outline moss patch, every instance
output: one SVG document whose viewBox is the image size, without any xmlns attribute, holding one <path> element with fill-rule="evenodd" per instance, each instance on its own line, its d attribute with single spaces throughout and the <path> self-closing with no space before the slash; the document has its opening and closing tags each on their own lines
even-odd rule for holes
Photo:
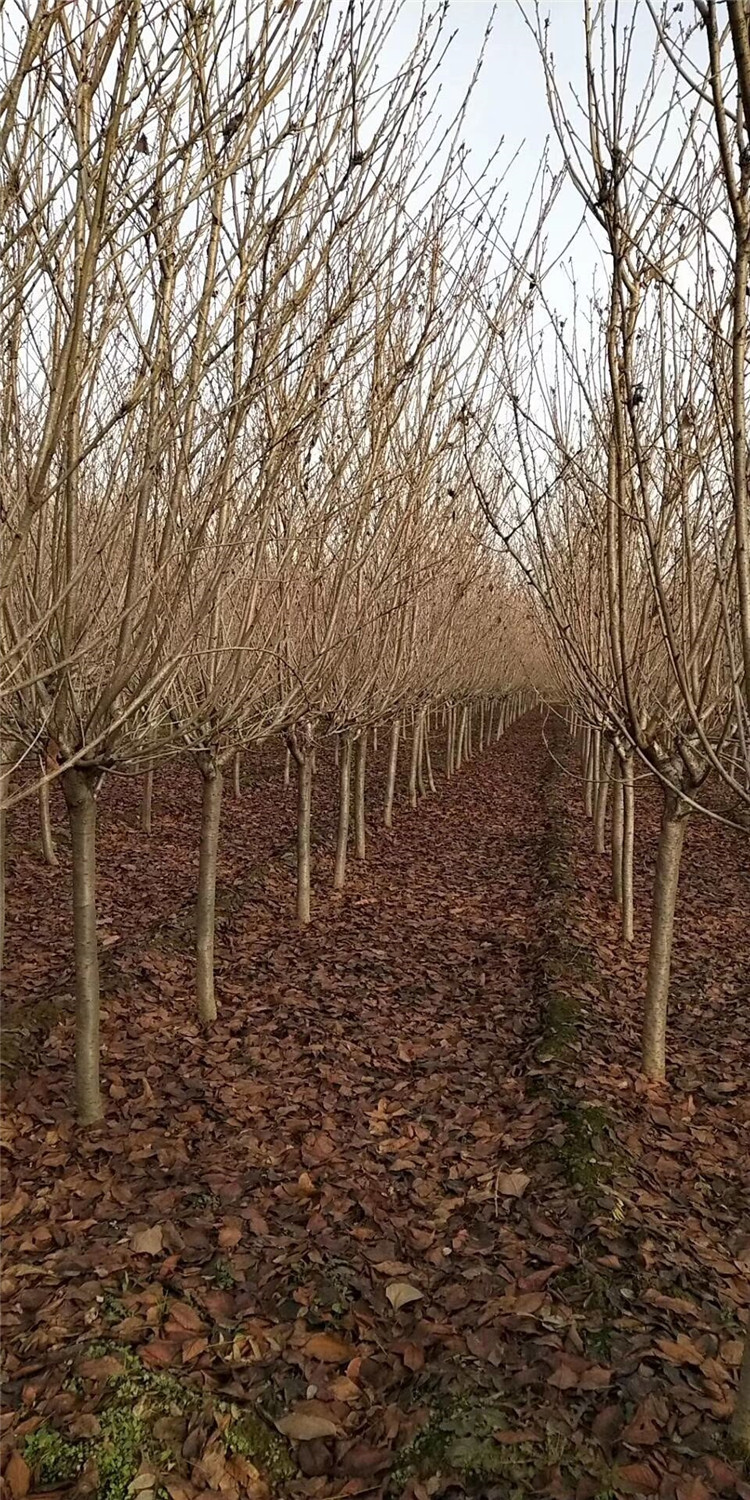
<svg viewBox="0 0 750 1500">
<path fill-rule="evenodd" d="M 609 1116 L 603 1106 L 576 1104 L 562 1108 L 560 1113 L 565 1128 L 558 1154 L 568 1182 L 590 1193 L 611 1177 L 612 1167 L 611 1153 L 607 1146 L 611 1131 Z"/>
<path fill-rule="evenodd" d="M 596 1498 L 607 1496 L 607 1474 L 598 1448 L 553 1430 L 530 1432 L 528 1441 L 505 1443 L 493 1436 L 518 1426 L 517 1418 L 506 1412 L 500 1400 L 472 1392 L 434 1403 L 427 1424 L 398 1456 L 388 1482 L 388 1495 L 396 1500 L 411 1479 L 457 1478 L 465 1494 L 483 1495 L 489 1484 L 501 1486 L 504 1500 L 527 1500 L 528 1495 L 546 1492 L 547 1482 L 557 1467 L 573 1485 L 585 1471 L 600 1487 Z"/>
<path fill-rule="evenodd" d="M 296 1468 L 285 1440 L 253 1412 L 247 1412 L 237 1421 L 231 1424 L 225 1435 L 226 1446 L 231 1453 L 237 1453 L 249 1459 L 254 1465 L 265 1473 L 271 1483 L 278 1483 L 294 1476 Z"/>
<path fill-rule="evenodd" d="M 200 1394 L 171 1374 L 147 1371 L 134 1352 L 109 1342 L 90 1345 L 85 1354 L 91 1359 L 114 1353 L 125 1371 L 107 1380 L 96 1414 L 99 1425 L 97 1436 L 75 1440 L 45 1423 L 27 1437 L 23 1454 L 38 1483 L 48 1486 L 68 1484 L 85 1470 L 95 1477 L 97 1500 L 126 1500 L 132 1481 L 145 1462 L 157 1472 L 176 1469 L 190 1417 L 200 1415 L 202 1401 Z M 229 1451 L 247 1456 L 267 1477 L 272 1486 L 288 1479 L 296 1472 L 287 1443 L 251 1411 L 231 1422 L 232 1408 L 226 1403 L 216 1402 L 215 1411 L 225 1414 L 224 1440 Z M 78 1376 L 71 1384 L 80 1385 Z"/>
</svg>

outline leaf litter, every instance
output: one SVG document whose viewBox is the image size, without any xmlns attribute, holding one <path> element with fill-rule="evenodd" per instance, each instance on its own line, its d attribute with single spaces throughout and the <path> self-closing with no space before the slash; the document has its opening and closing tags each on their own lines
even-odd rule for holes
<svg viewBox="0 0 750 1500">
<path fill-rule="evenodd" d="M 603 862 L 594 859 L 571 779 L 549 762 L 533 715 L 388 834 L 372 826 L 370 861 L 353 865 L 344 898 L 328 897 L 336 777 L 323 752 L 316 784 L 316 905 L 313 928 L 299 936 L 292 921 L 293 796 L 284 794 L 274 747 L 252 758 L 253 791 L 227 809 L 222 836 L 217 953 L 218 1025 L 204 1035 L 192 1009 L 191 933 L 198 795 L 187 768 L 173 767 L 157 781 L 158 859 L 136 829 L 134 784 L 114 782 L 102 806 L 100 909 L 103 931 L 116 934 L 103 959 L 103 1068 L 110 1101 L 104 1125 L 81 1134 L 69 1112 L 72 1039 L 65 830 L 57 830 L 62 869 L 48 872 L 37 858 L 33 810 L 23 804 L 11 817 L 10 925 L 6 996 L 14 1017 L 49 1007 L 52 1026 L 15 1060 L 5 1102 L 3 1486 L 13 1500 L 36 1494 L 209 1497 L 440 1495 L 594 1497 L 647 1494 L 677 1500 L 750 1493 L 750 1484 L 725 1453 L 725 1435 L 750 1307 L 750 1226 L 747 1220 L 749 881 L 743 848 L 701 821 L 687 835 L 674 976 L 669 1086 L 644 1086 L 637 1076 L 638 1017 L 647 942 L 646 917 L 658 806 L 649 792 L 638 801 L 637 936 L 629 954 L 620 945 Z M 373 807 L 384 776 L 382 753 L 374 777 Z"/>
</svg>

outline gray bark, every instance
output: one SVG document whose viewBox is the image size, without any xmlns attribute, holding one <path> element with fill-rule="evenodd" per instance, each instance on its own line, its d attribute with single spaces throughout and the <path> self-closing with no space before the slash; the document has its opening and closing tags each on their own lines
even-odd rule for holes
<svg viewBox="0 0 750 1500">
<path fill-rule="evenodd" d="M 656 1081 L 664 1080 L 666 1071 L 666 1029 L 674 922 L 681 857 L 687 819 L 687 808 L 673 792 L 665 789 L 663 809 L 654 883 L 651 932 L 644 1017 L 642 1058 L 645 1076 Z"/>
<path fill-rule="evenodd" d="M 392 827 L 393 808 L 394 804 L 400 733 L 400 721 L 397 717 L 393 722 L 391 732 L 385 807 L 384 816 L 384 823 L 387 828 Z"/>
<path fill-rule="evenodd" d="M 334 874 L 334 889 L 340 891 L 344 889 L 346 874 L 347 855 L 350 813 L 350 796 L 351 738 L 348 733 L 341 737 L 341 744 L 337 735 L 337 742 L 339 777 L 339 805 L 337 839 Z"/>
<path fill-rule="evenodd" d="M 215 903 L 217 864 L 223 776 L 220 767 L 209 756 L 200 762 L 202 781 L 202 807 L 196 919 L 196 985 L 198 1010 L 201 1021 L 208 1024 L 215 1020 L 217 1014 L 214 981 Z"/>
<path fill-rule="evenodd" d="M 96 806 L 95 791 L 96 779 L 92 773 L 73 768 L 63 774 L 63 788 L 70 825 L 76 987 L 75 1064 L 77 1114 L 79 1124 L 86 1125 L 99 1121 L 103 1114 L 100 1090 L 100 1005 L 96 902 Z"/>
</svg>

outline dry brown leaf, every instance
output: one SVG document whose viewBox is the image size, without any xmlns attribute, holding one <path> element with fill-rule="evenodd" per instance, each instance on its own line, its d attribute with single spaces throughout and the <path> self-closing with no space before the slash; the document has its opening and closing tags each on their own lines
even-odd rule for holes
<svg viewBox="0 0 750 1500">
<path fill-rule="evenodd" d="M 137 1254 L 143 1254 L 151 1256 L 158 1256 L 162 1254 L 164 1248 L 163 1243 L 162 1228 L 159 1224 L 137 1232 L 131 1236 L 130 1247 Z"/>
<path fill-rule="evenodd" d="M 315 1439 L 339 1436 L 340 1429 L 335 1421 L 320 1415 L 317 1411 L 307 1411 L 300 1406 L 297 1410 L 276 1421 L 276 1427 L 282 1434 L 295 1441 L 311 1441 Z"/>
<path fill-rule="evenodd" d="M 406 1305 L 422 1298 L 423 1294 L 419 1289 L 409 1283 L 401 1281 L 394 1281 L 386 1287 L 386 1296 L 392 1307 L 397 1312 Z"/>
<path fill-rule="evenodd" d="M 81 1361 L 76 1366 L 76 1373 L 85 1379 L 106 1379 L 125 1375 L 126 1371 L 125 1367 L 116 1357 L 110 1355 Z"/>
<path fill-rule="evenodd" d="M 4 1479 L 10 1488 L 12 1500 L 24 1500 L 29 1491 L 31 1472 L 26 1462 L 20 1453 L 14 1451 L 11 1455 L 5 1470 Z"/>
<path fill-rule="evenodd" d="M 308 1357 L 325 1363 L 340 1364 L 347 1364 L 354 1354 L 353 1346 L 336 1334 L 322 1332 L 314 1334 L 308 1338 L 303 1346 L 303 1352 Z"/>
<path fill-rule="evenodd" d="M 499 1196 L 518 1198 L 522 1197 L 530 1181 L 530 1176 L 519 1169 L 506 1173 L 498 1173 L 495 1182 L 495 1191 Z"/>
</svg>

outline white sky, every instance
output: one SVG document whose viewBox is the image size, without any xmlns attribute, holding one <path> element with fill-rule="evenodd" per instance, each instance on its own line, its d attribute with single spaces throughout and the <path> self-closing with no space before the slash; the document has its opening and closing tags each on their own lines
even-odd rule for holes
<svg viewBox="0 0 750 1500">
<path fill-rule="evenodd" d="M 535 40 L 514 0 L 451 0 L 446 32 L 457 32 L 441 72 L 442 113 L 448 119 L 457 109 L 471 79 L 493 9 L 495 17 L 483 67 L 470 104 L 463 138 L 470 153 L 468 166 L 477 175 L 502 138 L 505 144 L 500 160 L 505 164 L 520 152 L 506 182 L 509 229 L 523 205 L 548 140 L 553 168 L 561 164 L 560 148 L 553 134 L 545 92 L 543 71 Z M 561 311 L 569 310 L 569 265 L 573 264 L 579 291 L 587 298 L 597 266 L 603 263 L 591 234 L 597 231 L 572 185 L 566 183 L 550 223 L 548 238 L 551 256 L 559 255 L 579 228 L 575 247 L 546 285 L 546 293 Z M 560 82 L 579 91 L 584 75 L 583 0 L 540 0 L 540 14 L 549 16 L 549 36 Z M 634 81 L 647 70 L 655 40 L 654 28 L 644 6 L 633 0 L 606 0 L 608 20 L 617 13 L 619 31 L 637 17 L 632 69 Z M 419 0 L 407 0 L 393 36 L 394 55 L 404 55 L 421 10 Z M 533 0 L 525 0 L 527 12 L 533 17 Z M 570 94 L 571 111 L 576 109 Z"/>
</svg>

